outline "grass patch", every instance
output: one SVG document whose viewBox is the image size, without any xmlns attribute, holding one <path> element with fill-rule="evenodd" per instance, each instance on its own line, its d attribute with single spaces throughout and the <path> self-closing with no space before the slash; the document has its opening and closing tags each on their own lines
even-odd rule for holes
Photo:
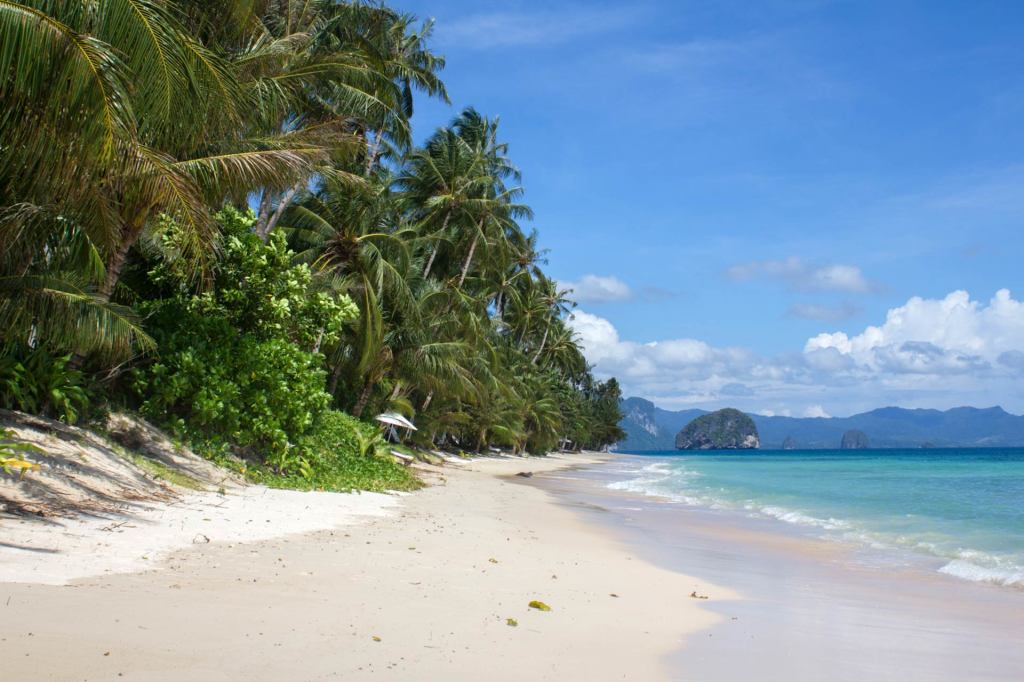
<svg viewBox="0 0 1024 682">
<path fill-rule="evenodd" d="M 127 450 L 121 450 L 122 455 L 156 480 L 163 480 L 177 486 L 202 492 L 206 489 L 201 482 L 194 478 L 170 467 L 161 462 Z"/>
</svg>

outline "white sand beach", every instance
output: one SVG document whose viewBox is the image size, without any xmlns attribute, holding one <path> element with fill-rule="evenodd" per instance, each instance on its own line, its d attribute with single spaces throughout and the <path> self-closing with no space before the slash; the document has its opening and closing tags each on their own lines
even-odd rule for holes
<svg viewBox="0 0 1024 682">
<path fill-rule="evenodd" d="M 189 496 L 177 505 L 157 505 L 116 529 L 109 519 L 75 521 L 60 527 L 25 521 L 0 525 L 0 644 L 5 680 L 204 680 L 447 679 L 640 680 L 673 679 L 667 664 L 691 635 L 723 619 L 690 594 L 707 595 L 715 603 L 735 597 L 724 588 L 648 564 L 598 525 L 588 524 L 546 492 L 502 477 L 526 470 L 538 472 L 595 460 L 589 456 L 561 455 L 540 459 L 485 459 L 427 469 L 428 488 L 409 496 L 282 492 L 252 488 Z M 551 606 L 547 613 L 528 606 L 534 599 Z"/>
</svg>

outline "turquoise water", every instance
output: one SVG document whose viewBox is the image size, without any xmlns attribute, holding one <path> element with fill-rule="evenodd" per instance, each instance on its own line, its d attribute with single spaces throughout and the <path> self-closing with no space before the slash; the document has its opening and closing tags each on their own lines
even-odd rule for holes
<svg viewBox="0 0 1024 682">
<path fill-rule="evenodd" d="M 1024 588 L 1024 449 L 947 449 L 939 450 L 791 451 L 669 453 L 624 459 L 622 469 L 608 488 L 638 492 L 674 502 L 776 518 L 835 538 L 860 543 L 876 549 L 909 552 L 932 559 L 936 569 L 959 578 Z"/>
</svg>

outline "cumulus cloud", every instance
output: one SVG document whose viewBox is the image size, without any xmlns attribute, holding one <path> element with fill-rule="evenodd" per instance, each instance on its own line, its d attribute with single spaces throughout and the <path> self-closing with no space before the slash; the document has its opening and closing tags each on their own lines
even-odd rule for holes
<svg viewBox="0 0 1024 682">
<path fill-rule="evenodd" d="M 889 310 L 883 323 L 852 335 L 842 332 L 824 332 L 808 339 L 801 350 L 766 358 L 743 348 L 718 347 L 699 339 L 685 338 L 641 342 L 623 339 L 614 325 L 606 319 L 580 310 L 568 322 L 580 337 L 585 354 L 599 377 L 617 376 L 628 395 L 642 395 L 667 408 L 733 406 L 756 412 L 824 417 L 892 404 L 914 407 L 949 407 L 967 404 L 988 405 L 1000 403 L 1011 410 L 1024 411 L 1024 393 L 1018 385 L 1024 370 L 1024 303 L 1014 299 L 1008 290 L 999 290 L 987 303 L 971 299 L 967 292 L 957 290 L 940 299 L 911 298 L 903 305 Z"/>
<path fill-rule="evenodd" d="M 578 281 L 569 281 L 559 282 L 561 287 L 572 291 L 572 298 L 579 303 L 592 303 L 623 301 L 631 298 L 634 294 L 626 283 L 613 276 L 601 276 L 589 274 L 584 276 Z"/>
<path fill-rule="evenodd" d="M 814 265 L 795 256 L 782 260 L 760 260 L 732 266 L 726 272 L 727 277 L 735 281 L 748 281 L 756 279 L 778 279 L 784 281 L 791 289 L 799 291 L 838 292 L 849 293 L 867 293 L 878 288 L 877 284 L 868 280 L 858 266 L 843 264 Z"/>
<path fill-rule="evenodd" d="M 905 305 L 891 309 L 882 325 L 868 327 L 861 333 L 851 337 L 842 332 L 822 333 L 808 340 L 804 349 L 806 354 L 831 349 L 853 360 L 859 368 L 878 372 L 940 374 L 975 372 L 991 368 L 996 363 L 1011 367 L 1024 345 L 1024 304 L 1012 298 L 1010 290 L 1002 289 L 986 305 L 971 299 L 967 291 L 955 291 L 940 299 L 911 298 Z"/>
</svg>

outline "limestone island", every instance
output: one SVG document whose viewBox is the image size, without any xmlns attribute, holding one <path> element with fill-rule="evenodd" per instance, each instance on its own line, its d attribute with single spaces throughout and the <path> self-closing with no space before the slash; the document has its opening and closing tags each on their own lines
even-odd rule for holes
<svg viewBox="0 0 1024 682">
<path fill-rule="evenodd" d="M 870 442 L 867 436 L 863 431 L 854 429 L 846 431 L 841 438 L 840 449 L 868 449 L 870 446 Z"/>
<path fill-rule="evenodd" d="M 726 408 L 696 418 L 680 431 L 675 440 L 675 448 L 681 450 L 756 449 L 760 446 L 759 435 L 755 424 L 749 416 L 733 408 Z"/>
</svg>

